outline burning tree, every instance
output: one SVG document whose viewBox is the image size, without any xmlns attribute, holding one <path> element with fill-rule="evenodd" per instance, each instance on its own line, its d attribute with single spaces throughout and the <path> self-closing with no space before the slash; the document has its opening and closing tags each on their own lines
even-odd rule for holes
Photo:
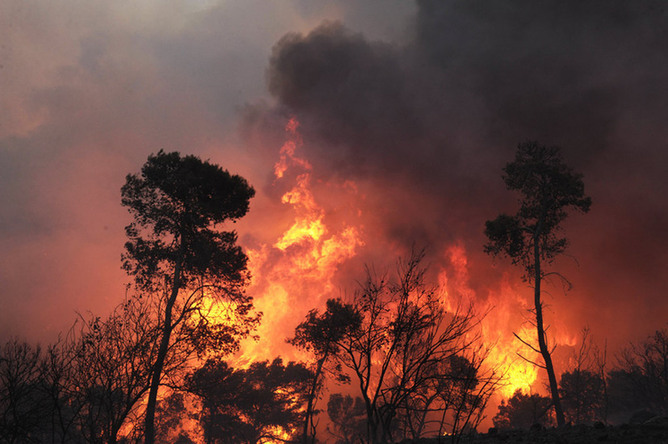
<svg viewBox="0 0 668 444">
<path fill-rule="evenodd" d="M 122 190 L 122 204 L 127 207 L 135 220 L 125 228 L 128 239 L 123 257 L 123 268 L 134 278 L 137 290 L 141 293 L 150 293 L 158 298 L 156 320 L 159 333 L 157 338 L 158 348 L 152 367 L 145 419 L 145 443 L 154 443 L 154 421 L 158 391 L 164 378 L 165 363 L 175 344 L 191 344 L 186 352 L 203 351 L 210 348 L 229 352 L 237 347 L 239 338 L 249 333 L 258 319 L 251 314 L 252 301 L 244 292 L 244 286 L 248 279 L 247 257 L 236 243 L 236 232 L 220 230 L 220 225 L 227 221 L 235 221 L 246 214 L 254 191 L 242 177 L 230 174 L 220 167 L 190 155 L 182 157 L 178 152 L 166 153 L 161 151 L 154 155 L 149 156 L 139 175 L 128 175 Z M 231 322 L 219 323 L 211 322 L 206 312 L 211 299 L 225 301 L 226 315 Z"/>
<path fill-rule="evenodd" d="M 557 256 L 565 251 L 568 243 L 566 238 L 559 236 L 561 225 L 571 209 L 587 213 L 591 205 L 591 198 L 585 195 L 582 175 L 576 173 L 564 163 L 559 148 L 540 145 L 536 141 L 519 144 L 514 161 L 505 166 L 503 179 L 508 189 L 521 193 L 520 208 L 514 216 L 503 214 L 486 223 L 485 233 L 490 242 L 483 247 L 487 253 L 495 256 L 500 254 L 510 257 L 513 264 L 523 267 L 525 280 L 533 284 L 534 292 L 534 310 L 538 349 L 518 336 L 520 340 L 542 356 L 544 365 L 538 365 L 547 371 L 551 394 L 558 425 L 565 425 L 565 420 L 560 401 L 558 386 L 544 324 L 541 285 L 544 279 L 550 276 L 562 277 L 558 272 L 546 272 L 544 266 L 552 263 Z"/>
<path fill-rule="evenodd" d="M 469 349 L 476 336 L 472 332 L 475 322 L 471 308 L 450 313 L 446 312 L 436 288 L 428 286 L 425 280 L 426 268 L 420 265 L 425 253 L 414 253 L 407 261 L 400 261 L 396 281 L 392 282 L 368 272 L 367 279 L 353 299 L 352 307 L 357 315 L 352 328 L 344 330 L 330 349 L 334 363 L 347 371 L 356 386 L 363 401 L 366 418 L 367 443 L 391 442 L 398 434 L 404 434 L 405 421 L 399 417 L 407 415 L 407 406 L 416 406 L 415 399 L 438 385 L 438 381 L 451 376 L 438 371 L 440 364 Z M 486 399 L 484 395 L 472 403 L 464 403 L 474 411 L 483 411 Z M 467 426 L 458 422 L 459 430 L 446 430 L 455 434 Z M 468 386 L 471 391 L 478 383 Z"/>
</svg>

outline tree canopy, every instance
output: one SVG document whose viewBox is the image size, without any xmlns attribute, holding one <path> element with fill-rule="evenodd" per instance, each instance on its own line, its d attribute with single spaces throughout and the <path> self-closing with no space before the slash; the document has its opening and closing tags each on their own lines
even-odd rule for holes
<svg viewBox="0 0 668 444">
<path fill-rule="evenodd" d="M 203 425 L 206 443 L 242 443 L 255 444 L 264 440 L 296 435 L 301 422 L 309 384 L 313 375 L 303 364 L 290 362 L 285 366 L 279 357 L 269 363 L 268 361 L 252 363 L 248 369 L 233 369 L 224 361 L 210 360 L 188 378 L 187 389 L 201 399 L 203 407 Z"/>
<path fill-rule="evenodd" d="M 135 280 L 142 289 L 152 289 L 163 284 L 165 280 L 178 288 L 184 288 L 195 279 L 203 277 L 217 283 L 224 281 L 229 284 L 238 285 L 246 279 L 246 256 L 236 244 L 236 233 L 218 230 L 217 226 L 224 222 L 237 220 L 246 214 L 249 208 L 249 201 L 254 195 L 254 191 L 243 177 L 232 175 L 222 168 L 191 155 L 182 156 L 177 152 L 167 153 L 160 151 L 155 155 L 149 156 L 139 175 L 128 175 L 122 190 L 122 204 L 127 207 L 135 220 L 125 228 L 129 239 L 125 246 L 126 251 L 123 257 L 123 267 Z"/>
<path fill-rule="evenodd" d="M 549 263 L 567 248 L 568 242 L 567 238 L 560 236 L 560 224 L 567 218 L 569 210 L 588 212 L 591 205 L 591 198 L 585 195 L 582 175 L 574 172 L 572 168 L 565 164 L 559 148 L 541 145 L 536 142 L 527 142 L 518 145 L 515 159 L 503 168 L 505 174 L 502 176 L 508 190 L 520 193 L 519 208 L 515 215 L 502 214 L 495 219 L 486 222 L 485 233 L 489 240 L 484 249 L 488 254 L 509 256 L 514 264 L 521 264 L 526 272 L 525 277 L 531 281 L 535 279 L 536 266 L 535 247 L 538 249 L 541 261 Z"/>
<path fill-rule="evenodd" d="M 158 391 L 163 373 L 164 363 L 173 343 L 173 333 L 181 334 L 179 342 L 190 341 L 197 352 L 212 349 L 229 353 L 237 347 L 239 338 L 247 334 L 258 318 L 250 317 L 251 299 L 242 291 L 248 279 L 247 257 L 236 243 L 237 237 L 235 231 L 224 231 L 218 227 L 226 221 L 235 221 L 246 214 L 254 191 L 242 177 L 230 174 L 220 167 L 191 155 L 181 156 L 178 152 L 166 153 L 162 151 L 149 156 L 139 175 L 128 175 L 121 191 L 123 203 L 135 220 L 126 227 L 127 241 L 123 258 L 123 268 L 133 277 L 138 290 L 159 295 L 157 320 L 160 333 L 158 353 L 153 367 L 144 430 L 147 444 L 154 442 L 154 418 Z M 205 298 L 230 300 L 233 322 L 215 324 L 209 321 L 202 305 Z"/>
</svg>

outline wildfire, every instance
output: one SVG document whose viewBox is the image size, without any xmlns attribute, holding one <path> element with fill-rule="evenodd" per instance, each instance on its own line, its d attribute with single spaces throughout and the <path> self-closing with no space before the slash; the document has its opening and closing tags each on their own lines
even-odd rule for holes
<svg viewBox="0 0 668 444">
<path fill-rule="evenodd" d="M 279 235 L 246 249 L 253 280 L 248 290 L 253 295 L 255 305 L 264 315 L 257 333 L 259 341 L 246 340 L 235 365 L 247 365 L 253 361 L 271 359 L 280 354 L 285 360 L 307 358 L 285 342 L 308 311 L 314 308 L 322 308 L 327 297 L 338 296 L 335 277 L 341 265 L 358 254 L 364 244 L 359 209 L 340 210 L 339 219 L 344 223 L 332 224 L 328 218 L 337 203 L 323 198 L 319 190 L 338 191 L 342 201 L 354 201 L 359 198 L 356 184 L 350 182 L 324 184 L 314 180 L 314 166 L 300 154 L 303 144 L 297 119 L 291 119 L 286 126 L 286 140 L 280 149 L 279 158 L 274 167 L 274 186 L 289 186 L 282 196 L 280 203 L 288 208 L 291 220 Z M 448 264 L 439 271 L 439 286 L 442 290 L 445 307 L 452 312 L 458 303 L 472 303 L 478 313 L 485 313 L 479 332 L 485 344 L 490 347 L 487 359 L 488 365 L 504 375 L 500 392 L 503 397 L 510 397 L 517 389 L 529 393 L 538 381 L 538 368 L 528 360 L 541 361 L 513 333 L 530 343 L 535 336 L 528 311 L 531 306 L 526 299 L 526 287 L 519 288 L 508 280 L 492 293 L 480 296 L 470 285 L 468 256 L 462 244 L 455 244 L 444 251 L 444 263 Z M 562 335 L 555 338 L 558 344 L 573 344 L 573 339 L 564 334 L 567 329 L 560 329 Z"/>
<path fill-rule="evenodd" d="M 282 209 L 274 224 L 286 224 L 280 231 L 247 247 L 248 265 L 252 278 L 248 291 L 253 296 L 255 308 L 263 313 L 262 322 L 255 333 L 260 340 L 248 339 L 241 344 L 241 352 L 231 365 L 244 368 L 254 362 L 273 359 L 279 355 L 285 360 L 307 360 L 311 358 L 285 342 L 310 309 L 322 309 L 328 297 L 337 297 L 340 281 L 337 274 L 345 263 L 359 254 L 364 244 L 361 205 L 357 184 L 348 181 L 340 183 L 319 181 L 314 174 L 314 166 L 302 156 L 303 141 L 299 133 L 299 123 L 292 118 L 285 127 L 286 138 L 273 169 L 274 177 L 272 186 L 286 190 L 280 198 Z M 451 312 L 471 304 L 478 314 L 484 314 L 477 331 L 487 349 L 485 365 L 503 376 L 496 399 L 509 398 L 518 390 L 528 393 L 542 388 L 539 384 L 539 368 L 530 361 L 541 362 L 541 358 L 514 335 L 531 344 L 535 342 L 535 332 L 530 311 L 532 305 L 528 299 L 528 288 L 506 276 L 500 285 L 489 290 L 489 294 L 478 294 L 471 284 L 469 259 L 463 243 L 456 243 L 446 249 L 435 262 L 443 265 L 436 270 L 444 308 Z M 551 334 L 551 340 L 560 345 L 575 345 L 576 338 L 568 336 L 567 329 L 558 324 Z M 231 306 L 205 306 L 211 315 L 226 322 L 233 322 Z M 279 428 L 271 431 L 278 439 L 263 442 L 278 442 L 291 436 Z M 344 277 L 346 282 L 359 277 Z"/>
<path fill-rule="evenodd" d="M 294 435 L 294 431 L 291 433 L 279 427 L 272 427 L 267 430 L 267 435 L 271 435 L 273 437 L 263 437 L 259 442 L 263 444 L 280 444 L 288 442 L 292 439 Z"/>
<path fill-rule="evenodd" d="M 517 318 L 528 309 L 527 303 L 516 289 L 506 282 L 499 293 L 489 295 L 486 302 L 482 302 L 471 288 L 469 284 L 468 261 L 464 247 L 459 244 L 446 249 L 445 255 L 449 266 L 450 273 L 444 269 L 439 274 L 439 285 L 443 290 L 445 307 L 452 311 L 458 301 L 474 303 L 477 312 L 486 314 L 480 325 L 480 333 L 485 344 L 490 348 L 486 362 L 492 368 L 497 369 L 503 376 L 499 392 L 505 397 L 510 397 L 516 390 L 530 391 L 538 376 L 538 369 L 531 363 L 519 356 L 526 356 L 530 350 L 513 335 L 512 325 L 521 325 L 517 335 L 528 341 L 536 335 L 530 325 L 522 325 L 522 320 Z"/>
<path fill-rule="evenodd" d="M 314 167 L 297 153 L 304 143 L 298 131 L 299 123 L 293 117 L 286 126 L 286 141 L 280 149 L 280 158 L 274 167 L 275 185 L 293 180 L 292 188 L 282 195 L 281 203 L 290 207 L 293 218 L 291 225 L 275 240 L 247 250 L 249 266 L 253 279 L 249 292 L 253 294 L 256 307 L 263 312 L 263 320 L 258 332 L 259 342 L 245 341 L 241 362 L 270 359 L 279 354 L 288 358 L 298 358 L 298 351 L 285 345 L 285 340 L 310 309 L 323 306 L 326 299 L 335 295 L 334 277 L 340 265 L 355 255 L 359 247 L 363 245 L 361 226 L 344 223 L 335 229 L 327 225 L 326 211 L 314 192 L 312 173 Z M 342 194 L 354 192 L 356 187 L 347 184 L 326 184 L 330 188 L 339 186 Z M 355 219 L 357 214 L 351 214 L 349 219 Z"/>
</svg>

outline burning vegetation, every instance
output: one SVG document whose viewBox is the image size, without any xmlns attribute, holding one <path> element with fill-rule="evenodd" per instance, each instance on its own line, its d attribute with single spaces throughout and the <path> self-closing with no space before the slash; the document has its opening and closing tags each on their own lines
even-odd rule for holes
<svg viewBox="0 0 668 444">
<path fill-rule="evenodd" d="M 487 222 L 488 252 L 505 254 L 526 271 L 525 279 L 535 291 L 534 305 L 525 302 L 524 289 L 508 279 L 500 294 L 482 300 L 471 286 L 466 248 L 457 242 L 440 255 L 449 266 L 427 265 L 427 252 L 415 248 L 399 259 L 393 271 L 378 271 L 376 263 L 359 270 L 358 283 L 346 289 L 338 288 L 341 268 L 362 253 L 367 242 L 361 208 L 332 218 L 313 188 L 315 168 L 302 156 L 298 122 L 293 117 L 286 126 L 286 139 L 274 168 L 274 184 L 287 189 L 280 199 L 292 216 L 275 240 L 241 249 L 235 231 L 223 231 L 223 222 L 243 217 L 255 192 L 243 179 L 195 157 L 163 152 L 150 156 L 140 175 L 128 175 L 122 201 L 136 220 L 128 228 L 124 267 L 135 280 L 124 302 L 109 317 L 82 316 L 65 336 L 45 350 L 14 339 L 3 346 L 0 362 L 0 434 L 5 442 L 148 442 L 265 443 L 294 442 L 387 443 L 431 437 L 458 442 L 492 416 L 497 431 L 569 423 L 620 422 L 641 409 L 668 415 L 667 342 L 665 330 L 623 352 L 613 366 L 607 362 L 606 351 L 594 347 L 587 329 L 579 342 L 564 332 L 550 333 L 543 318 L 540 282 L 558 273 L 544 269 L 567 245 L 556 233 L 569 205 L 588 210 L 582 178 L 565 166 L 557 149 L 521 143 L 516 159 L 505 168 L 507 186 L 525 193 L 519 213 Z M 557 346 L 581 344 L 569 367 L 550 361 Z M 551 396 L 543 396 L 541 369 L 546 369 Z M 355 183 L 342 186 L 353 200 L 360 200 Z"/>
</svg>

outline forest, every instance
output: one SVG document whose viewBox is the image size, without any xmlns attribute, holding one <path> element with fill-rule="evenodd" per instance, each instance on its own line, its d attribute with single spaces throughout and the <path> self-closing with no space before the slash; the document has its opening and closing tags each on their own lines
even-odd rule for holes
<svg viewBox="0 0 668 444">
<path fill-rule="evenodd" d="M 162 151 L 150 155 L 138 174 L 129 174 L 121 191 L 121 203 L 131 214 L 121 264 L 128 277 L 127 291 L 111 314 L 79 313 L 71 327 L 45 346 L 15 338 L 7 339 L 0 349 L 0 442 L 7 443 L 308 443 L 396 443 L 431 438 L 436 442 L 468 442 L 486 417 L 492 417 L 493 432 L 587 425 L 600 427 L 651 421 L 668 415 L 668 332 L 665 328 L 611 356 L 591 340 L 589 329 L 583 329 L 571 368 L 555 368 L 552 358 L 556 345 L 549 333 L 543 309 L 546 282 L 570 283 L 552 264 L 567 251 L 568 240 L 561 225 L 568 216 L 587 213 L 593 201 L 586 195 L 583 176 L 569 167 L 558 148 L 527 141 L 518 145 L 515 156 L 500 174 L 507 189 L 519 196 L 517 213 L 478 223 L 489 241 L 479 249 L 518 268 L 533 291 L 533 304 L 528 311 L 531 335 L 513 332 L 524 350 L 519 357 L 547 374 L 545 391 L 517 391 L 492 410 L 490 400 L 506 383 L 505 369 L 487 359 L 496 346 L 480 333 L 486 315 L 470 303 L 445 302 L 430 274 L 425 249 L 415 247 L 384 273 L 373 263 L 361 269 L 349 295 L 327 300 L 324 306 L 313 307 L 285 341 L 309 359 L 285 362 L 281 357 L 242 363 L 234 360 L 245 339 L 254 337 L 264 319 L 247 288 L 252 279 L 247 256 L 228 225 L 246 216 L 256 191 L 245 179 L 196 156 Z"/>
</svg>

